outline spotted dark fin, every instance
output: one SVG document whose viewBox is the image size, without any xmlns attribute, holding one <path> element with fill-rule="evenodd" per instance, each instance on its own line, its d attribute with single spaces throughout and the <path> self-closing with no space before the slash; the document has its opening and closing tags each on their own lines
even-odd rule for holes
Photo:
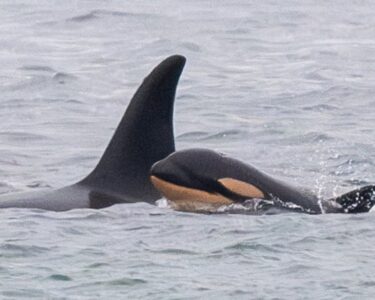
<svg viewBox="0 0 375 300">
<path fill-rule="evenodd" d="M 341 205 L 345 213 L 360 213 L 369 212 L 375 203 L 375 185 L 370 185 L 352 191 L 338 197 L 334 199 L 330 199 Z"/>
</svg>

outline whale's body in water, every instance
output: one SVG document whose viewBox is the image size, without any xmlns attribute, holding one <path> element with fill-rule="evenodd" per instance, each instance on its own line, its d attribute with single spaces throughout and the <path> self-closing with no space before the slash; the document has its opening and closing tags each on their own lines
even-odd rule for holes
<svg viewBox="0 0 375 300">
<path fill-rule="evenodd" d="M 63 211 L 78 208 L 102 208 L 118 203 L 128 203 L 140 201 L 152 202 L 160 198 L 160 194 L 152 185 L 149 179 L 149 171 L 152 164 L 170 154 L 175 150 L 173 129 L 173 109 L 176 87 L 185 63 L 185 57 L 176 55 L 168 58 L 158 65 L 143 82 L 133 97 L 112 139 L 95 169 L 85 178 L 78 183 L 58 189 L 36 192 L 18 193 L 0 196 L 0 208 L 18 207 L 23 208 L 36 208 L 57 211 Z"/>
<path fill-rule="evenodd" d="M 308 190 L 290 185 L 267 174 L 248 164 L 214 151 L 205 149 L 189 149 L 173 153 L 164 159 L 154 164 L 151 170 L 151 179 L 156 188 L 169 200 L 175 209 L 196 212 L 214 211 L 223 206 L 238 203 L 251 203 L 253 209 L 259 211 L 281 211 L 295 211 L 313 214 L 328 213 L 353 213 L 368 212 L 375 203 L 375 185 L 366 186 L 335 198 L 329 199 L 320 199 Z"/>
</svg>

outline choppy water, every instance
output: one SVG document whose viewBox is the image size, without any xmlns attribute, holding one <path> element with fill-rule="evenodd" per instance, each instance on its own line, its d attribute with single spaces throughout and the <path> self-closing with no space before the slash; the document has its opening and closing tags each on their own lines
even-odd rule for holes
<svg viewBox="0 0 375 300">
<path fill-rule="evenodd" d="M 92 169 L 108 142 L 134 91 L 151 68 L 168 55 L 177 53 L 185 55 L 188 61 L 179 86 L 175 110 L 177 148 L 206 147 L 222 151 L 293 183 L 309 187 L 318 194 L 329 197 L 375 181 L 374 147 L 375 91 L 375 4 L 371 1 L 172 1 L 56 1 L 3 1 L 0 5 L 0 67 L 1 96 L 0 103 L 0 192 L 4 193 L 48 187 L 59 187 L 75 182 Z M 313 216 L 298 214 L 267 216 L 223 215 L 193 215 L 140 203 L 129 205 L 118 205 L 101 211 L 79 210 L 62 213 L 11 209 L 1 211 L 0 232 L 0 299 L 102 299 L 117 298 L 196 299 L 372 299 L 375 291 L 374 270 L 375 214 Z"/>
</svg>

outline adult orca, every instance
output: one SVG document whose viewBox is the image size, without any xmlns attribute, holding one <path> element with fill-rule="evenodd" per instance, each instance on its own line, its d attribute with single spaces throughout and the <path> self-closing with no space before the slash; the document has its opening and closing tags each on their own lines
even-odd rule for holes
<svg viewBox="0 0 375 300">
<path fill-rule="evenodd" d="M 152 185 L 149 179 L 149 171 L 152 164 L 175 151 L 173 128 L 173 108 L 177 84 L 185 63 L 185 58 L 176 54 L 164 60 L 147 76 L 132 98 L 122 119 L 103 155 L 95 168 L 87 177 L 75 184 L 55 190 L 51 190 L 29 193 L 16 193 L 0 197 L 0 208 L 16 207 L 21 208 L 35 208 L 56 211 L 64 211 L 79 208 L 103 208 L 118 203 L 128 203 L 141 201 L 152 202 L 160 198 L 160 194 Z"/>
<path fill-rule="evenodd" d="M 237 203 L 244 203 L 250 200 L 251 206 L 255 211 L 283 210 L 303 212 L 312 214 L 331 213 L 353 213 L 368 212 L 375 203 L 375 186 L 371 185 L 363 187 L 333 199 L 324 200 L 320 199 L 307 190 L 295 187 L 272 177 L 247 164 L 214 151 L 205 149 L 189 149 L 173 153 L 152 166 L 150 174 L 151 180 L 156 188 L 170 201 L 172 207 L 178 210 L 196 212 L 213 212 L 222 206 Z"/>
</svg>

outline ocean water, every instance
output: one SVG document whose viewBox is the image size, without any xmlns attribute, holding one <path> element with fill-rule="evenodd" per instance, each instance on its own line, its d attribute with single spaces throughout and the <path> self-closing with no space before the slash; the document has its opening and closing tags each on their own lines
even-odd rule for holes
<svg viewBox="0 0 375 300">
<path fill-rule="evenodd" d="M 375 3 L 371 1 L 244 1 L 165 0 L 157 1 L 90 1 L 2 0 L 0 6 L 0 77 L 1 87 L 0 110 L 0 194 L 65 186 L 82 178 L 94 167 L 113 133 L 132 95 L 142 80 L 155 65 L 170 54 L 182 54 L 188 58 L 178 89 L 175 107 L 175 131 L 177 148 L 205 147 L 227 153 L 291 183 L 307 187 L 322 197 L 330 197 L 375 182 L 375 107 L 375 21 L 373 14 Z M 268 216 L 253 216 L 237 214 L 204 215 L 176 212 L 164 207 L 138 203 L 115 206 L 101 210 L 75 210 L 61 213 L 23 209 L 8 209 L 0 211 L 0 299 L 188 299 L 373 299 L 375 291 L 375 213 L 356 215 L 308 215 L 292 213 Z"/>
</svg>

